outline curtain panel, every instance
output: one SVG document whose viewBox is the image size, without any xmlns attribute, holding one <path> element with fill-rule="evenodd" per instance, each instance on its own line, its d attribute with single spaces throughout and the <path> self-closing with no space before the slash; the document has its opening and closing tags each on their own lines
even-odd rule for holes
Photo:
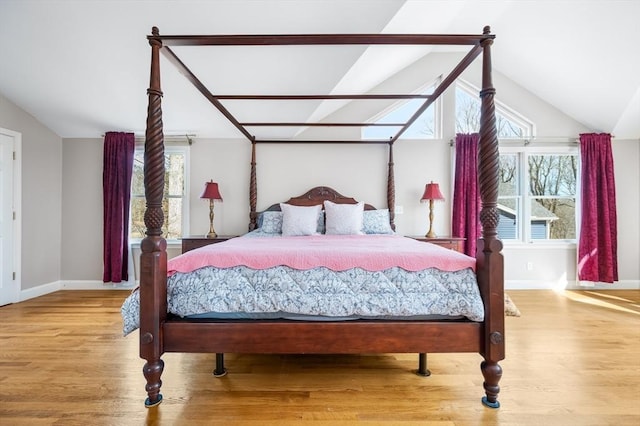
<svg viewBox="0 0 640 426">
<path fill-rule="evenodd" d="M 452 213 L 452 236 L 466 238 L 464 245 L 464 253 L 475 258 L 477 241 L 480 235 L 481 227 L 479 219 L 480 202 L 478 182 L 478 151 L 479 133 L 471 134 L 457 134 L 455 141 L 455 174 Z"/>
<path fill-rule="evenodd" d="M 616 201 L 613 158 L 611 144 L 611 135 L 603 133 L 580 134 L 580 145 L 582 170 L 581 205 L 581 224 L 578 248 L 578 280 L 585 281 L 611 283 L 618 280 L 617 247 L 617 224 Z"/>
<path fill-rule="evenodd" d="M 117 283 L 128 280 L 128 232 L 131 184 L 135 146 L 135 138 L 133 133 L 113 132 L 106 132 L 104 142 L 103 171 L 103 282 L 110 282 Z"/>
</svg>

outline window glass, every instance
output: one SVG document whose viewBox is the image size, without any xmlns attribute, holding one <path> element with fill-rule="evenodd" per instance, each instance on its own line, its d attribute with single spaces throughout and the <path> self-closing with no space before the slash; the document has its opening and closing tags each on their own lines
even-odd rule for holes
<svg viewBox="0 0 640 426">
<path fill-rule="evenodd" d="M 522 199 L 520 191 L 520 177 L 519 158 L 517 154 L 505 154 L 500 156 L 499 161 L 500 166 L 499 173 L 499 185 L 498 208 L 499 218 L 498 235 L 503 239 L 520 239 L 520 222 L 522 203 Z"/>
<path fill-rule="evenodd" d="M 536 154 L 527 156 L 529 176 L 528 180 L 531 203 L 530 213 L 531 219 L 531 239 L 571 240 L 576 238 L 575 213 L 578 165 L 577 155 Z M 541 233 L 542 228 L 545 232 Z"/>
<path fill-rule="evenodd" d="M 456 133 L 475 133 L 479 132 L 480 126 L 480 111 L 481 103 L 478 95 L 471 92 L 471 88 L 462 83 L 456 84 Z M 507 111 L 501 110 L 500 106 L 496 104 L 496 124 L 499 138 L 523 138 L 531 135 L 532 127 L 532 123 L 520 123 L 514 117 L 510 117 Z"/>
<path fill-rule="evenodd" d="M 432 103 L 400 137 L 400 139 L 421 139 L 434 138 L 436 133 L 435 124 L 435 107 Z M 418 110 L 424 103 L 426 99 L 413 99 L 397 105 L 397 106 L 375 121 L 375 123 L 406 123 Z M 397 134 L 401 127 L 389 126 L 368 126 L 363 128 L 362 133 L 362 139 L 389 139 Z M 433 86 L 422 93 L 427 94 L 433 92 Z"/>
<path fill-rule="evenodd" d="M 164 215 L 164 220 L 162 231 L 164 239 L 177 239 L 182 237 L 184 224 L 183 218 L 186 214 L 185 210 L 188 206 L 184 202 L 186 187 L 186 148 L 165 149 L 165 176 L 162 208 Z M 146 237 L 146 228 L 144 222 L 144 215 L 146 208 L 144 189 L 144 153 L 142 149 L 137 149 L 135 155 L 132 181 L 131 200 L 131 216 L 130 239 L 140 239 Z"/>
<path fill-rule="evenodd" d="M 576 214 L 578 167 L 577 153 L 542 153 L 543 149 L 539 147 L 536 153 L 530 153 L 531 149 L 523 147 L 515 153 L 500 154 L 500 181 L 498 201 L 500 220 L 498 231 L 500 238 L 506 240 L 534 241 L 541 240 L 556 240 L 571 241 L 576 239 Z"/>
</svg>

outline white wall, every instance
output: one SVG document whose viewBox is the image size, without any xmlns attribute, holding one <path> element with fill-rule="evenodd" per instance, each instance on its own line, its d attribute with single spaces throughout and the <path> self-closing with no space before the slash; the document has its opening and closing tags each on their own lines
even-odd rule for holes
<svg viewBox="0 0 640 426">
<path fill-rule="evenodd" d="M 5 99 L 0 98 L 0 126 L 23 132 L 24 157 L 23 200 L 25 215 L 23 237 L 24 288 L 53 281 L 100 281 L 102 276 L 102 200 L 101 195 L 102 139 L 60 139 Z M 258 210 L 301 193 L 314 186 L 327 185 L 346 195 L 368 202 L 377 207 L 386 207 L 387 145 L 315 145 L 309 146 L 277 144 L 257 146 Z M 208 229 L 208 204 L 199 198 L 204 182 L 213 179 L 219 182 L 224 202 L 215 205 L 215 229 L 220 234 L 241 234 L 247 231 L 249 207 L 248 193 L 251 145 L 245 140 L 209 140 L 196 138 L 191 148 L 190 215 L 191 234 L 204 234 Z M 441 235 L 449 234 L 452 175 L 450 141 L 456 133 L 450 121 L 445 121 L 442 139 L 422 141 L 400 141 L 394 145 L 396 188 L 396 205 L 404 208 L 404 214 L 396 216 L 397 232 L 408 235 L 425 234 L 428 225 L 427 206 L 418 202 L 425 184 L 431 180 L 439 182 L 447 200 L 435 205 L 435 231 Z M 639 141 L 614 141 L 618 195 L 619 246 L 620 280 L 638 285 L 640 278 L 637 260 L 640 256 L 638 221 L 639 202 L 638 185 Z M 543 248 L 507 246 L 504 251 L 507 285 L 540 288 L 573 281 L 575 274 L 575 247 Z M 591 130 L 569 118 L 497 72 L 494 77 L 498 100 L 517 110 L 537 124 L 539 137 L 574 138 L 581 132 Z M 389 89 L 397 84 L 407 85 L 412 78 L 416 89 L 427 79 L 435 77 L 433 60 L 425 60 L 385 83 Z M 450 91 L 445 95 L 444 116 L 451 115 L 453 95 Z M 347 108 L 339 113 L 347 116 L 357 113 Z M 478 84 L 471 73 L 465 78 L 473 84 Z M 32 268 L 34 256 L 42 267 Z M 170 255 L 178 254 L 179 248 L 171 248 Z M 526 268 L 531 261 L 533 270 Z"/>
<path fill-rule="evenodd" d="M 62 212 L 61 277 L 67 280 L 101 280 L 103 268 L 102 260 L 103 248 L 103 215 L 102 208 L 103 204 L 102 185 L 103 151 L 103 141 L 99 139 L 65 139 L 63 145 L 63 168 L 62 181 L 63 185 L 62 202 Z"/>
<path fill-rule="evenodd" d="M 214 226 L 217 233 L 221 235 L 232 234 L 242 234 L 247 232 L 249 220 L 249 189 L 251 145 L 248 141 L 239 139 L 235 140 L 218 140 L 196 139 L 190 149 L 191 168 L 189 196 L 191 201 L 190 206 L 190 234 L 195 235 L 205 235 L 209 229 L 209 202 L 199 198 L 203 191 L 205 182 L 212 180 L 219 183 L 219 189 L 224 201 L 214 203 Z"/>
<path fill-rule="evenodd" d="M 620 140 L 614 139 L 612 144 L 615 168 L 618 233 L 618 247 L 619 277 L 622 282 L 628 281 L 635 282 L 637 288 L 640 281 L 640 140 Z"/>
<path fill-rule="evenodd" d="M 60 250 L 61 243 L 62 157 L 62 139 L 0 93 L 0 127 L 22 133 L 22 157 L 21 161 L 22 179 L 22 211 L 17 213 L 22 215 L 21 274 L 20 272 L 22 290 L 57 282 L 60 278 L 61 257 Z"/>
<path fill-rule="evenodd" d="M 258 209 L 263 209 L 274 203 L 302 193 L 316 185 L 328 185 L 342 193 L 368 202 L 379 208 L 386 206 L 387 145 L 352 146 L 314 145 L 259 145 L 257 149 Z M 102 140 L 65 140 L 64 194 L 62 276 L 64 280 L 101 280 L 101 227 L 102 213 L 101 186 Z M 197 139 L 191 148 L 191 234 L 204 234 L 208 229 L 208 204 L 199 198 L 205 181 L 213 179 L 219 182 L 224 202 L 215 205 L 215 229 L 220 234 L 243 234 L 248 226 L 248 197 L 250 144 L 243 140 L 213 140 Z M 434 228 L 439 235 L 447 235 L 450 228 L 451 150 L 447 141 L 400 141 L 394 149 L 396 172 L 396 205 L 403 206 L 404 214 L 396 216 L 397 231 L 402 234 L 420 235 L 425 233 L 428 225 L 427 206 L 419 202 L 425 183 L 432 179 L 439 182 L 447 201 L 436 204 Z M 614 148 L 618 196 L 619 246 L 620 281 L 637 284 L 640 274 L 637 260 L 640 256 L 638 221 L 640 198 L 637 190 L 640 143 L 636 141 L 615 141 Z M 504 248 L 506 280 L 510 288 L 548 288 L 573 282 L 575 278 L 575 247 L 547 245 L 541 246 L 508 246 Z M 168 254 L 172 256 L 179 254 L 179 247 L 172 247 Z M 71 229 L 84 229 L 80 233 L 66 232 Z M 532 270 L 528 270 L 528 263 L 532 264 Z"/>
</svg>

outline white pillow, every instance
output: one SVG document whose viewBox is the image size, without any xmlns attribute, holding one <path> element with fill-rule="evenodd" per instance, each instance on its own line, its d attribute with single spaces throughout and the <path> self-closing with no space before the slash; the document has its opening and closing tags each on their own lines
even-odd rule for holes
<svg viewBox="0 0 640 426">
<path fill-rule="evenodd" d="M 280 203 L 280 207 L 283 214 L 282 229 L 282 236 L 289 236 L 312 235 L 317 234 L 318 223 L 319 217 L 322 207 L 321 205 L 311 206 L 295 206 L 284 203 Z"/>
<path fill-rule="evenodd" d="M 346 235 L 363 234 L 363 219 L 364 203 L 360 202 L 356 204 L 337 204 L 330 201 L 324 201 L 326 221 L 326 229 L 325 233 L 331 235 Z"/>
</svg>

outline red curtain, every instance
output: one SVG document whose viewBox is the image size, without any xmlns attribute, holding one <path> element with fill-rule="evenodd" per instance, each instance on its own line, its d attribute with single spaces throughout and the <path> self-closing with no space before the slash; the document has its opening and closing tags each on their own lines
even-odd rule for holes
<svg viewBox="0 0 640 426">
<path fill-rule="evenodd" d="M 580 135 L 580 142 L 582 173 L 582 182 L 581 195 L 582 199 L 581 226 L 578 251 L 578 279 L 584 281 L 612 283 L 618 280 L 617 249 L 617 224 L 614 169 L 610 134 L 603 134 L 590 133 Z"/>
<path fill-rule="evenodd" d="M 135 145 L 134 133 L 112 132 L 107 132 L 104 141 L 103 174 L 103 225 L 103 282 L 111 282 L 118 283 L 122 281 L 128 281 L 128 233 L 131 183 Z"/>
<path fill-rule="evenodd" d="M 465 237 L 464 253 L 475 258 L 477 241 L 480 235 L 481 226 L 479 220 L 479 211 L 480 203 L 478 183 L 478 167 L 477 163 L 479 134 L 457 134 L 455 142 L 455 175 L 452 214 L 452 237 Z"/>
</svg>

